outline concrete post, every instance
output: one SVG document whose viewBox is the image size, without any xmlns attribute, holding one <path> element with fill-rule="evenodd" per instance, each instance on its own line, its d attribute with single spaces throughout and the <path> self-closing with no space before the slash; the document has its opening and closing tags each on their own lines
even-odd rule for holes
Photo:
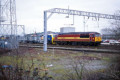
<svg viewBox="0 0 120 80">
<path fill-rule="evenodd" d="M 47 49 L 47 13 L 48 12 L 44 11 L 44 50 L 46 53 Z"/>
</svg>

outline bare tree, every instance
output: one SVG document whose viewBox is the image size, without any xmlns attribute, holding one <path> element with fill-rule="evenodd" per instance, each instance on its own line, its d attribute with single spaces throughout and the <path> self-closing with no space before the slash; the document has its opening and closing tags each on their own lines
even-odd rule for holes
<svg viewBox="0 0 120 80">
<path fill-rule="evenodd" d="M 113 33 L 110 28 L 103 28 L 102 30 L 101 28 L 102 38 L 103 39 L 109 39 L 113 38 Z"/>
<path fill-rule="evenodd" d="M 111 25 L 110 29 L 113 33 L 115 35 L 115 39 L 120 39 L 120 20 L 116 20 L 112 22 L 111 21 Z M 116 11 L 114 15 L 119 16 L 120 16 L 120 10 Z"/>
</svg>

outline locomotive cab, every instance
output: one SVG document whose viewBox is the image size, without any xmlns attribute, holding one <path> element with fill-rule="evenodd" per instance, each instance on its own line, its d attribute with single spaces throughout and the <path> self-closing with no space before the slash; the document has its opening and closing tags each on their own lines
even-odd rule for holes
<svg viewBox="0 0 120 80">
<path fill-rule="evenodd" d="M 101 35 L 99 34 L 95 34 L 95 42 L 101 42 L 102 40 L 101 39 Z"/>
<path fill-rule="evenodd" d="M 54 34 L 51 34 L 47 35 L 47 40 L 48 44 L 55 44 L 54 40 L 56 35 Z"/>
<path fill-rule="evenodd" d="M 101 36 L 99 33 L 91 33 L 90 36 L 90 42 L 91 42 L 95 45 L 99 45 L 101 42 L 102 41 Z"/>
</svg>

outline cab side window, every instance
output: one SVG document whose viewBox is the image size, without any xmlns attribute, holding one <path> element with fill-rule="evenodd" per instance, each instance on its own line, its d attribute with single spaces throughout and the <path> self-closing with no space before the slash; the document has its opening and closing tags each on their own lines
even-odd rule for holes
<svg viewBox="0 0 120 80">
<path fill-rule="evenodd" d="M 90 34 L 90 37 L 95 37 L 95 34 Z"/>
</svg>

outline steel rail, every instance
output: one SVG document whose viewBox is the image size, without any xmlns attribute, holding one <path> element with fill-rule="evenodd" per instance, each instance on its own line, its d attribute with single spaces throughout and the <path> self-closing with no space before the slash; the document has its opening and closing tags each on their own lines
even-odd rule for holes
<svg viewBox="0 0 120 80">
<path fill-rule="evenodd" d="M 87 52 L 91 52 L 104 53 L 113 53 L 120 54 L 120 50 L 116 50 L 102 49 L 95 49 L 81 48 L 73 48 L 59 47 L 49 47 L 46 49 L 53 49 L 66 50 L 76 51 Z M 43 48 L 43 46 L 32 46 L 24 45 L 20 45 L 20 47 L 24 47 L 35 48 Z"/>
</svg>

